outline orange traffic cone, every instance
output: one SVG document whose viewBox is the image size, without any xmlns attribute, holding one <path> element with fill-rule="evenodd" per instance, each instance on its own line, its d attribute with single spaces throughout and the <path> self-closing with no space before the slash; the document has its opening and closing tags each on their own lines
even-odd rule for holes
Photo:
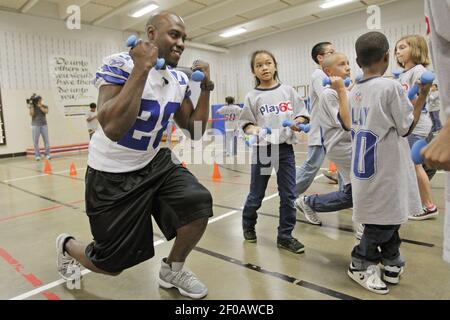
<svg viewBox="0 0 450 320">
<path fill-rule="evenodd" d="M 181 164 L 183 168 L 187 168 L 187 166 L 186 162 L 182 161 L 182 164 Z"/>
<path fill-rule="evenodd" d="M 52 169 L 50 164 L 48 160 L 45 160 L 44 165 L 44 173 L 49 174 L 53 173 L 52 172 Z"/>
<path fill-rule="evenodd" d="M 221 175 L 220 174 L 219 168 L 216 162 L 214 162 L 213 172 L 212 179 L 215 180 L 219 180 L 221 179 Z"/>
<path fill-rule="evenodd" d="M 331 161 L 329 161 L 329 166 L 328 171 L 331 172 L 336 172 L 337 170 L 337 168 L 335 164 Z"/>
<path fill-rule="evenodd" d="M 71 177 L 75 177 L 77 176 L 77 172 L 74 164 L 73 161 L 70 166 L 70 175 Z"/>
</svg>

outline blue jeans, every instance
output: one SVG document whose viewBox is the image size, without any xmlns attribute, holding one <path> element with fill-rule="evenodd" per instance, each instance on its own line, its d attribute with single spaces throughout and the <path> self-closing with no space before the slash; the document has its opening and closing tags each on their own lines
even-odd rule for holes
<svg viewBox="0 0 450 320">
<path fill-rule="evenodd" d="M 438 131 L 442 129 L 442 124 L 440 120 L 440 112 L 438 111 L 434 111 L 429 113 L 433 124 L 432 128 L 432 132 L 434 132 Z"/>
<path fill-rule="evenodd" d="M 33 141 L 35 153 L 35 157 L 40 157 L 39 141 L 40 135 L 42 135 L 44 143 L 45 149 L 45 155 L 48 156 L 50 155 L 49 141 L 48 132 L 48 127 L 49 126 L 46 125 L 42 126 L 32 126 L 32 131 Z"/>
<path fill-rule="evenodd" d="M 296 198 L 294 191 L 295 187 L 295 157 L 292 145 L 284 144 L 277 146 L 272 145 L 261 147 L 256 147 L 252 156 L 250 193 L 247 198 L 243 211 L 243 230 L 254 229 L 257 222 L 257 211 L 261 206 L 272 169 L 274 167 L 277 174 L 277 181 L 280 198 L 278 238 L 283 239 L 288 239 L 293 238 L 291 234 L 296 222 L 296 210 L 294 206 L 294 202 Z"/>
<path fill-rule="evenodd" d="M 306 204 L 314 210 L 318 212 L 331 212 L 351 208 L 353 207 L 352 196 L 352 189 L 351 184 L 346 184 L 342 190 L 325 194 L 308 196 L 305 200 Z"/>
<path fill-rule="evenodd" d="M 401 241 L 399 234 L 400 225 L 365 225 L 363 234 L 359 245 L 355 246 L 351 254 L 353 265 L 359 270 L 366 270 L 371 265 L 376 265 L 381 262 L 383 265 L 396 266 L 401 267 L 405 265 L 405 260 L 401 257 L 399 249 L 400 249 Z"/>
<path fill-rule="evenodd" d="M 426 139 L 426 137 L 421 136 L 414 134 L 410 134 L 407 138 L 407 139 L 411 150 L 412 148 L 417 141 L 424 139 Z"/>
<path fill-rule="evenodd" d="M 310 186 L 312 184 L 317 173 L 320 169 L 325 157 L 325 150 L 323 146 L 308 146 L 308 156 L 306 160 L 301 167 L 296 167 L 296 184 L 295 191 L 297 196 L 304 193 Z"/>
</svg>

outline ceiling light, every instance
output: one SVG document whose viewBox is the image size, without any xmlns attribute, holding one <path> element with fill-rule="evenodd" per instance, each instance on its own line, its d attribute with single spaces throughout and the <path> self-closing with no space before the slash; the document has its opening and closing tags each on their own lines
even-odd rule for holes
<svg viewBox="0 0 450 320">
<path fill-rule="evenodd" d="M 326 9 L 342 5 L 354 1 L 352 0 L 331 0 L 319 6 L 323 9 Z"/>
<path fill-rule="evenodd" d="M 137 10 L 130 14 L 131 17 L 138 18 L 151 12 L 159 8 L 159 5 L 155 4 L 150 4 L 138 10 Z"/>
<path fill-rule="evenodd" d="M 239 28 L 231 30 L 225 32 L 219 35 L 222 37 L 227 38 L 232 37 L 246 32 L 248 31 L 244 28 Z"/>
</svg>

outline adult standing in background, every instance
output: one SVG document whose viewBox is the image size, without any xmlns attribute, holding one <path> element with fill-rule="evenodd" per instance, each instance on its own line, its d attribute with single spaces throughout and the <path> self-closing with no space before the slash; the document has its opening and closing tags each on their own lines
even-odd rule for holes
<svg viewBox="0 0 450 320">
<path fill-rule="evenodd" d="M 94 134 L 97 129 L 98 125 L 97 114 L 96 108 L 96 104 L 95 103 L 91 103 L 90 105 L 90 109 L 86 114 L 86 118 L 88 130 L 88 132 L 91 140 L 93 134 Z"/>
<path fill-rule="evenodd" d="M 425 162 L 427 166 L 448 171 L 446 179 L 446 211 L 445 215 L 443 256 L 444 260 L 450 263 L 450 147 L 450 64 L 450 22 L 449 18 L 450 6 L 450 0 L 435 1 L 425 0 L 425 13 L 427 17 L 427 32 L 430 37 L 430 46 L 432 59 L 435 67 L 439 84 L 441 88 L 440 94 L 441 105 L 447 119 L 446 123 L 438 135 L 423 152 Z"/>
<path fill-rule="evenodd" d="M 229 96 L 225 98 L 227 104 L 219 109 L 218 108 L 217 113 L 223 115 L 225 118 L 225 138 L 226 152 L 226 156 L 236 155 L 235 137 L 237 137 L 238 129 L 238 122 L 242 109 L 237 105 L 235 105 L 235 101 L 234 97 Z"/>
<path fill-rule="evenodd" d="M 442 129 L 442 125 L 440 119 L 440 102 L 438 86 L 437 84 L 433 84 L 429 95 L 427 98 L 427 104 L 429 111 L 431 120 L 433 125 L 432 128 L 432 132 L 434 133 L 439 131 Z"/>
<path fill-rule="evenodd" d="M 29 108 L 29 113 L 32 119 L 31 125 L 32 127 L 32 134 L 36 161 L 40 161 L 41 158 L 39 146 L 39 139 L 42 134 L 44 142 L 45 148 L 45 157 L 50 160 L 50 149 L 49 144 L 48 129 L 46 117 L 49 111 L 48 107 L 42 103 L 42 97 L 34 95 L 28 100 Z"/>
</svg>

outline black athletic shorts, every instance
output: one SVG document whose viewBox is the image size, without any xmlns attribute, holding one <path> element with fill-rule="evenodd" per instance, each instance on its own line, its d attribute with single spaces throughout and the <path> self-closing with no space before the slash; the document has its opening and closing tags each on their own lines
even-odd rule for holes
<svg viewBox="0 0 450 320">
<path fill-rule="evenodd" d="M 87 256 L 95 266 L 107 272 L 116 273 L 142 262 L 154 256 L 153 236 L 151 215 L 154 219 L 166 238 L 171 241 L 176 235 L 177 229 L 198 219 L 212 216 L 212 198 L 210 192 L 186 169 L 172 161 L 170 149 L 162 148 L 147 166 L 137 171 L 124 173 L 110 173 L 98 171 L 88 167 L 86 174 L 86 210 L 89 220 L 94 241 L 87 246 L 86 251 Z"/>
</svg>

